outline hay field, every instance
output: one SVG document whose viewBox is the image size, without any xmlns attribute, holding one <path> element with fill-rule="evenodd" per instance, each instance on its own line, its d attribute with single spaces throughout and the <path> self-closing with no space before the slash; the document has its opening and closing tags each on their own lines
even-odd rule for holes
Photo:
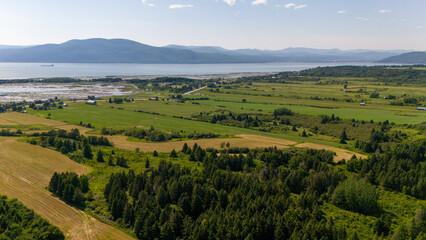
<svg viewBox="0 0 426 240">
<path fill-rule="evenodd" d="M 334 161 L 337 162 L 343 159 L 348 160 L 355 154 L 357 158 L 367 158 L 365 155 L 357 153 L 344 149 L 336 148 L 328 146 L 318 144 L 310 143 L 304 143 L 296 145 L 296 147 L 303 147 L 321 150 L 321 149 L 328 150 L 332 151 L 336 153 L 336 156 L 334 156 Z"/>
<path fill-rule="evenodd" d="M 74 125 L 59 121 L 44 118 L 29 114 L 25 114 L 16 112 L 9 112 L 0 114 L 0 125 L 5 125 L 13 127 L 13 125 L 26 125 L 28 126 L 41 125 L 53 128 L 63 129 L 68 131 L 75 128 L 79 129 L 80 133 L 84 134 L 92 129 L 83 127 Z"/>
<path fill-rule="evenodd" d="M 54 172 L 74 171 L 80 174 L 86 174 L 90 172 L 92 168 L 76 163 L 65 156 L 55 151 L 16 141 L 18 138 L 0 138 L 0 194 L 6 195 L 10 198 L 16 198 L 30 208 L 54 225 L 58 226 L 64 233 L 67 239 L 133 239 L 128 235 L 113 227 L 100 222 L 93 218 L 87 214 L 68 205 L 59 199 L 53 196 L 45 188 Z"/>
<path fill-rule="evenodd" d="M 221 143 L 225 142 L 225 143 L 229 142 L 231 147 L 265 148 L 266 147 L 288 148 L 293 146 L 298 147 L 303 147 L 328 150 L 335 152 L 336 154 L 333 161 L 339 161 L 343 159 L 349 160 L 354 154 L 359 158 L 365 158 L 367 156 L 344 149 L 332 147 L 324 145 L 311 143 L 302 143 L 298 144 L 297 142 L 288 140 L 249 134 L 238 134 L 238 138 L 218 139 L 206 139 L 182 141 L 153 143 L 151 142 L 138 142 L 128 141 L 126 136 L 108 136 L 108 139 L 113 143 L 115 147 L 128 150 L 134 150 L 137 148 L 144 152 L 152 152 L 155 150 L 159 152 L 169 152 L 173 150 L 181 150 L 185 142 L 191 148 L 195 143 L 204 148 L 212 147 L 213 148 L 220 149 Z"/>
<path fill-rule="evenodd" d="M 147 152 L 151 152 L 155 150 L 159 152 L 169 152 L 173 150 L 181 150 L 185 142 L 191 147 L 196 143 L 200 146 L 204 148 L 208 148 L 208 147 L 220 149 L 221 143 L 225 142 L 225 143 L 229 142 L 231 147 L 246 147 L 250 148 L 265 147 L 271 147 L 275 146 L 278 148 L 283 148 L 288 147 L 297 143 L 297 142 L 286 140 L 257 135 L 247 134 L 238 134 L 237 138 L 215 139 L 208 139 L 190 140 L 184 141 L 166 142 L 154 143 L 140 142 L 136 142 L 128 141 L 126 136 L 108 136 L 108 139 L 113 143 L 115 147 L 124 149 L 129 150 L 134 150 L 138 148 L 142 151 Z"/>
</svg>

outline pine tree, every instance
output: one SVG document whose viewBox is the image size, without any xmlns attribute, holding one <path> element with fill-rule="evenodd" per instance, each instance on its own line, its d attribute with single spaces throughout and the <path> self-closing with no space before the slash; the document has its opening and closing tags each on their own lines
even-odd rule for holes
<svg viewBox="0 0 426 240">
<path fill-rule="evenodd" d="M 87 144 L 85 144 L 83 151 L 83 155 L 85 158 L 92 159 L 93 157 L 92 151 L 89 145 Z"/>
<path fill-rule="evenodd" d="M 72 203 L 73 203 L 80 206 L 84 206 L 85 200 L 85 198 L 82 192 L 78 187 L 77 189 L 75 189 L 72 199 Z"/>
<path fill-rule="evenodd" d="M 162 207 L 164 207 L 167 203 L 167 194 L 165 190 L 164 190 L 161 186 L 158 190 L 156 197 L 157 203 Z"/>
<path fill-rule="evenodd" d="M 104 162 L 104 160 L 103 155 L 101 150 L 99 150 L 97 154 L 97 162 Z"/>
<path fill-rule="evenodd" d="M 126 224 L 130 224 L 134 221 L 133 216 L 133 210 L 132 205 L 128 202 L 127 202 L 124 209 L 123 215 L 123 219 Z"/>
<path fill-rule="evenodd" d="M 183 153 L 186 153 L 188 149 L 188 147 L 187 143 L 184 143 L 182 150 Z"/>
<path fill-rule="evenodd" d="M 81 175 L 79 179 L 80 181 L 81 190 L 83 193 L 87 193 L 89 190 L 89 184 L 88 177 L 84 175 L 82 175 L 82 177 Z"/>
<path fill-rule="evenodd" d="M 347 135 L 345 129 L 344 129 L 341 135 L 340 142 L 342 144 L 346 144 L 346 140 L 348 140 Z"/>
<path fill-rule="evenodd" d="M 160 235 L 160 239 L 165 240 L 174 240 L 175 238 L 174 230 L 173 229 L 169 222 L 166 222 L 161 228 Z"/>
<path fill-rule="evenodd" d="M 170 154 L 170 157 L 175 158 L 177 158 L 178 157 L 176 152 L 175 149 L 173 149 Z"/>
<path fill-rule="evenodd" d="M 56 193 L 58 185 L 58 180 L 59 176 L 56 171 L 50 180 L 49 187 L 49 191 L 54 192 L 52 193 Z"/>
<path fill-rule="evenodd" d="M 113 160 L 113 156 L 110 155 L 108 158 L 108 165 L 113 166 L 114 166 Z"/>
<path fill-rule="evenodd" d="M 154 157 L 158 157 L 158 152 L 155 150 L 154 149 L 153 155 Z"/>
</svg>

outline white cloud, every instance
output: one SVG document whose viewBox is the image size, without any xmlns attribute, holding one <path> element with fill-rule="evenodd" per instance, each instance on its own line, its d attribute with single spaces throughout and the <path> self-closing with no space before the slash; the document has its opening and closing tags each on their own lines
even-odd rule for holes
<svg viewBox="0 0 426 240">
<path fill-rule="evenodd" d="M 339 14 L 344 14 L 348 11 L 344 10 L 340 10 L 336 12 Z"/>
<path fill-rule="evenodd" d="M 298 5 L 294 4 L 296 3 L 289 3 L 283 6 L 286 8 L 293 8 L 295 10 L 307 7 L 307 6 L 306 4 Z"/>
<path fill-rule="evenodd" d="M 156 6 L 154 5 L 156 4 L 150 3 L 149 4 L 147 0 L 141 0 L 143 4 L 147 4 L 147 6 L 152 7 Z"/>
<path fill-rule="evenodd" d="M 357 17 L 358 20 L 364 21 L 368 21 L 370 19 L 363 17 Z"/>
<path fill-rule="evenodd" d="M 230 6 L 234 5 L 235 4 L 235 0 L 223 0 L 224 2 Z"/>
<path fill-rule="evenodd" d="M 419 25 L 420 26 L 416 26 L 416 29 L 423 29 L 423 26 Z"/>
<path fill-rule="evenodd" d="M 193 5 L 189 5 L 189 4 L 187 5 L 177 4 L 173 4 L 169 6 L 170 9 L 174 9 L 187 8 L 191 8 L 195 6 Z"/>
<path fill-rule="evenodd" d="M 302 4 L 302 5 L 295 6 L 294 8 L 295 10 L 307 7 L 307 5 L 306 4 Z"/>
<path fill-rule="evenodd" d="M 290 3 L 283 6 L 286 8 L 295 7 L 296 5 L 294 3 Z"/>
<path fill-rule="evenodd" d="M 258 5 L 262 4 L 266 5 L 267 4 L 267 0 L 256 0 L 252 2 L 252 5 Z"/>
<path fill-rule="evenodd" d="M 387 9 L 383 9 L 381 10 L 377 11 L 380 13 L 388 13 L 392 11 Z"/>
</svg>

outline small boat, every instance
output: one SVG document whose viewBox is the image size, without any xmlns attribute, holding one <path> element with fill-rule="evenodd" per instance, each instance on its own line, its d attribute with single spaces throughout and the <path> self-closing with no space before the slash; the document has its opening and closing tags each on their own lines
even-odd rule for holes
<svg viewBox="0 0 426 240">
<path fill-rule="evenodd" d="M 42 67 L 54 67 L 54 64 L 44 64 L 42 65 L 40 66 Z"/>
</svg>

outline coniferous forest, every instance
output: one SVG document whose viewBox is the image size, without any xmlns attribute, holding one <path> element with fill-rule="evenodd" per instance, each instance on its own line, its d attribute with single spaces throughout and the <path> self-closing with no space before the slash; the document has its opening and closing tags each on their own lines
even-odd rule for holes
<svg viewBox="0 0 426 240">
<path fill-rule="evenodd" d="M 24 240 L 36 239 L 57 240 L 65 239 L 63 233 L 56 227 L 52 225 L 31 210 L 27 208 L 21 203 L 15 199 L 8 199 L 4 196 L 0 196 L 0 239 L 5 240 L 19 239 Z"/>
<path fill-rule="evenodd" d="M 322 210 L 323 205 L 330 204 L 345 210 L 376 218 L 373 228 L 376 236 L 393 238 L 403 234 L 412 239 L 420 239 L 425 236 L 426 215 L 423 208 L 419 208 L 410 226 L 405 226 L 391 232 L 391 227 L 394 217 L 383 209 L 379 201 L 379 186 L 413 196 L 419 199 L 425 199 L 424 175 L 426 171 L 424 158 L 426 141 L 420 140 L 409 145 L 399 144 L 391 152 L 372 156 L 365 160 L 351 159 L 351 164 L 333 163 L 333 152 L 324 150 L 304 149 L 279 149 L 275 148 L 253 149 L 244 149 L 244 153 L 237 154 L 211 149 L 204 149 L 195 144 L 192 148 L 185 145 L 179 155 L 200 165 L 200 169 L 191 169 L 163 159 L 156 168 L 149 167 L 148 159 L 145 171 L 137 173 L 131 170 L 111 174 L 103 192 L 106 208 L 112 219 L 120 226 L 131 231 L 138 239 L 356 239 L 360 233 L 335 224 L 332 217 L 326 215 Z M 54 174 L 49 186 L 50 190 L 69 203 L 83 206 L 86 199 L 82 193 L 89 191 L 84 176 L 80 177 L 72 173 Z M 174 151 L 170 156 L 178 157 L 178 152 Z M 88 205 L 93 200 L 87 199 Z"/>
</svg>

